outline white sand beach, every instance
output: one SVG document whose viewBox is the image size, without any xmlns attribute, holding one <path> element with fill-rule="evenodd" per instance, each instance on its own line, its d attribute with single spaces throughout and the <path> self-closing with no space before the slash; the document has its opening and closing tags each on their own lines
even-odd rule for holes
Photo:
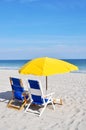
<svg viewBox="0 0 86 130">
<path fill-rule="evenodd" d="M 10 87 L 9 77 L 18 77 L 22 79 L 24 84 L 25 89 L 28 90 L 27 85 L 27 79 L 40 79 L 45 93 L 45 77 L 26 75 L 20 75 L 17 70 L 0 70 L 0 130 L 44 130 L 85 130 L 86 128 L 86 74 L 80 73 L 69 73 L 51 76 L 48 77 L 48 93 L 53 92 L 55 92 L 54 98 L 61 98 L 63 101 L 63 105 L 61 105 L 55 104 L 55 110 L 52 109 L 52 105 L 47 106 L 47 107 L 41 117 L 39 117 L 36 115 L 32 113 L 26 113 L 25 114 L 24 109 L 20 111 L 13 109 L 7 107 L 7 104 L 10 99 L 11 99 L 12 94 L 11 85 Z"/>
</svg>

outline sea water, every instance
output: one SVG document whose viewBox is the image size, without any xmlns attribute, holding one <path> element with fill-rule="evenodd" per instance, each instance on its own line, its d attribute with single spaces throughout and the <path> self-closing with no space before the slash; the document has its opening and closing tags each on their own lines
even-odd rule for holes
<svg viewBox="0 0 86 130">
<path fill-rule="evenodd" d="M 0 69 L 18 69 L 23 66 L 26 62 L 31 61 L 29 60 L 0 60 Z"/>
<path fill-rule="evenodd" d="M 30 61 L 31 59 L 27 60 L 0 60 L 0 69 L 17 69 L 21 68 L 24 64 Z M 86 59 L 63 59 L 63 60 L 73 64 L 77 66 L 78 66 L 79 70 L 76 72 L 85 73 L 86 73 Z"/>
<path fill-rule="evenodd" d="M 76 72 L 82 73 L 86 73 L 86 59 L 66 59 L 64 60 L 75 65 L 80 69 Z"/>
</svg>

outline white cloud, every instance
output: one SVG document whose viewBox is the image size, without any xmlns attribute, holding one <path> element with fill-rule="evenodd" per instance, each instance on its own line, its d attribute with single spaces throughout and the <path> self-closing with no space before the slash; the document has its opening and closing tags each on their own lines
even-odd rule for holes
<svg viewBox="0 0 86 130">
<path fill-rule="evenodd" d="M 86 36 L 29 36 L 29 38 L 25 37 L 27 38 L 7 38 L 3 37 L 5 38 L 0 38 L 0 47 L 3 46 L 5 47 L 5 45 L 9 47 L 9 45 L 12 46 L 17 46 L 15 47 L 20 46 L 27 46 L 27 44 L 30 46 L 35 46 L 33 45 L 37 46 L 35 45 L 40 46 L 46 46 L 50 45 L 48 46 L 53 45 L 72 45 L 70 46 L 74 45 L 83 46 L 81 45 L 86 45 Z"/>
<path fill-rule="evenodd" d="M 26 46 L 24 47 L 21 46 L 21 47 L 14 49 L 16 48 L 3 49 L 5 50 L 0 51 L 0 59 L 4 59 L 2 58 L 7 59 L 30 59 L 32 58 L 45 56 L 54 57 L 61 59 L 66 58 L 86 58 L 86 47 L 82 46 L 82 47 L 74 45 L 73 46 L 67 45 L 54 45 L 42 47 L 38 46 L 32 46 L 32 47 L 28 45 L 27 44 L 27 48 Z"/>
<path fill-rule="evenodd" d="M 43 36 L 39 37 L 34 37 L 30 39 L 26 38 L 11 38 L 13 39 L 8 38 L 2 39 L 4 38 L 0 38 L 0 59 L 28 59 L 41 56 L 47 56 L 54 57 L 62 59 L 63 58 L 86 58 L 86 40 L 85 36 L 80 37 L 78 36 Z"/>
</svg>

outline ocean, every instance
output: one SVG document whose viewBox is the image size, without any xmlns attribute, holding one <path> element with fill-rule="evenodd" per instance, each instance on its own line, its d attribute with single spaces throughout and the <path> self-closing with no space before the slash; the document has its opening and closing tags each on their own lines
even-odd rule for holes
<svg viewBox="0 0 86 130">
<path fill-rule="evenodd" d="M 23 66 L 23 65 L 29 61 L 31 60 L 0 60 L 0 69 L 18 69 Z M 86 59 L 63 59 L 63 60 L 73 64 L 77 66 L 78 66 L 79 70 L 76 72 L 85 73 L 86 73 Z"/>
</svg>

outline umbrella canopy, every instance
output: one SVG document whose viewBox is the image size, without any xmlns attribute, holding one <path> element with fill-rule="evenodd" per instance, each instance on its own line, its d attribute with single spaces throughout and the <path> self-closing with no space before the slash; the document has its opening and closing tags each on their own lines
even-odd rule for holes
<svg viewBox="0 0 86 130">
<path fill-rule="evenodd" d="M 47 76 L 55 74 L 59 74 L 68 72 L 76 70 L 78 70 L 78 67 L 74 65 L 69 63 L 62 60 L 56 59 L 55 58 L 41 57 L 42 58 L 37 58 L 32 60 L 29 62 L 28 62 L 23 66 L 19 69 L 19 73 L 24 74 L 31 74 L 41 76 Z M 47 90 L 47 85 L 46 88 Z"/>
</svg>

